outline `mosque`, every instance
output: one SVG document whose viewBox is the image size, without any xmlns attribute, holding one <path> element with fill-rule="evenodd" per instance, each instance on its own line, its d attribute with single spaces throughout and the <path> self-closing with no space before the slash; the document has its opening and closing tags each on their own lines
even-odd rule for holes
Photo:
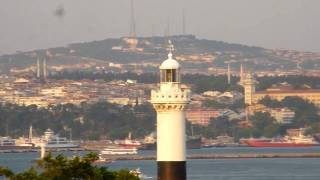
<svg viewBox="0 0 320 180">
<path fill-rule="evenodd" d="M 241 84 L 242 84 L 244 88 L 245 104 L 249 105 L 253 105 L 258 103 L 259 101 L 260 100 L 267 96 L 268 96 L 272 99 L 274 99 L 280 101 L 289 96 L 297 96 L 309 101 L 309 102 L 313 103 L 318 107 L 320 108 L 320 89 L 308 89 L 298 90 L 288 87 L 285 86 L 281 87 L 274 87 L 267 89 L 263 91 L 256 91 L 255 85 L 256 81 L 252 73 L 248 73 L 244 75 L 241 75 Z"/>
</svg>

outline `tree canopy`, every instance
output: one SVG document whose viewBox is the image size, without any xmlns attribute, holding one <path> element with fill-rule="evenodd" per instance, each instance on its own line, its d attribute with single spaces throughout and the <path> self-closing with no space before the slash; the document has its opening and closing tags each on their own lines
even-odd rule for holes
<svg viewBox="0 0 320 180">
<path fill-rule="evenodd" d="M 72 129 L 73 138 L 92 139 L 111 138 L 109 139 L 123 138 L 127 136 L 129 132 L 132 132 L 133 137 L 142 137 L 154 131 L 156 118 L 155 117 L 155 112 L 150 104 L 139 105 L 134 107 L 128 106 L 120 106 L 115 104 L 111 104 L 107 102 L 97 102 L 99 103 L 91 104 L 83 103 L 79 106 L 71 104 L 67 104 L 52 106 L 46 109 L 44 108 L 39 108 L 35 105 L 27 106 L 21 106 L 13 104 L 0 104 L 0 136 L 8 135 L 15 137 L 27 135 L 29 126 L 32 125 L 37 135 L 41 135 L 47 128 L 50 128 L 61 135 L 66 136 L 70 135 L 70 129 Z"/>
<path fill-rule="evenodd" d="M 0 177 L 3 176 L 8 178 L 11 180 L 70 180 L 74 179 L 83 180 L 140 180 L 135 174 L 131 173 L 126 169 L 122 169 L 117 171 L 111 171 L 104 167 L 99 167 L 93 164 L 98 158 L 97 154 L 93 153 L 90 153 L 81 158 L 77 156 L 70 159 L 65 156 L 60 155 L 53 157 L 50 153 L 42 159 L 37 161 L 36 165 L 27 170 L 23 172 L 18 173 L 14 173 L 9 169 L 5 167 L 0 167 Z"/>
</svg>

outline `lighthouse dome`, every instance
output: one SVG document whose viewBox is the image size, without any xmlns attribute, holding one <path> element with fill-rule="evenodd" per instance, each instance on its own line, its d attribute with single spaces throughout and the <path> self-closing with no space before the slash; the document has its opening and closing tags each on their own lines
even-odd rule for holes
<svg viewBox="0 0 320 180">
<path fill-rule="evenodd" d="M 160 65 L 160 69 L 178 69 L 180 68 L 180 64 L 174 59 L 173 60 L 172 55 L 170 52 L 168 55 L 168 59 L 162 62 L 161 67 Z"/>
</svg>

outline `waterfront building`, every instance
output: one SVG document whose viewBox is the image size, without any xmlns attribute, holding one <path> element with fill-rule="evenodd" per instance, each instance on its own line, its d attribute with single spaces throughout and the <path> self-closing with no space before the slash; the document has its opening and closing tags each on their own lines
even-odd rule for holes
<svg viewBox="0 0 320 180">
<path fill-rule="evenodd" d="M 193 124 L 201 125 L 204 126 L 208 126 L 210 122 L 211 118 L 215 118 L 219 116 L 221 114 L 222 110 L 215 109 L 209 108 L 190 108 L 186 110 L 186 119 Z"/>
<path fill-rule="evenodd" d="M 151 91 L 151 102 L 157 113 L 157 155 L 158 175 L 158 179 L 163 180 L 186 180 L 186 144 L 185 121 L 185 107 L 190 101 L 190 90 L 182 87 L 180 79 L 180 65 L 172 56 L 172 46 L 168 55 L 168 59 L 163 62 L 160 67 L 160 89 L 154 90 Z"/>
<path fill-rule="evenodd" d="M 255 84 L 256 82 L 254 78 L 252 73 L 248 73 L 245 77 L 243 84 L 244 88 L 245 100 L 245 104 L 250 105 L 256 104 L 257 103 L 262 99 L 267 96 L 268 96 L 272 99 L 274 99 L 280 101 L 287 97 L 291 96 L 295 96 L 300 97 L 310 102 L 315 104 L 318 107 L 320 107 L 320 89 L 310 89 L 296 90 L 291 88 L 285 87 L 286 88 L 280 87 L 273 87 L 263 91 L 256 91 L 255 88 Z"/>
<path fill-rule="evenodd" d="M 283 124 L 290 124 L 294 118 L 295 114 L 295 112 L 287 108 L 269 108 L 261 104 L 255 104 L 250 106 L 249 107 L 248 111 L 249 109 L 250 114 L 252 114 L 255 112 L 266 112 L 270 113 L 270 114 L 278 123 Z"/>
<path fill-rule="evenodd" d="M 290 124 L 292 121 L 295 115 L 295 112 L 287 108 L 274 108 L 276 109 L 272 109 L 269 111 L 271 116 L 275 118 L 278 123 L 283 124 Z"/>
</svg>

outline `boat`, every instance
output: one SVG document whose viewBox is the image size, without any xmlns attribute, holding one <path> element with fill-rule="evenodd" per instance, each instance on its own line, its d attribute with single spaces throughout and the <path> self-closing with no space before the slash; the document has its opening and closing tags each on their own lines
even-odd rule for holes
<svg viewBox="0 0 320 180">
<path fill-rule="evenodd" d="M 32 139 L 32 143 L 34 143 L 36 147 L 41 147 L 42 143 L 44 144 L 45 148 L 76 148 L 80 146 L 76 144 L 75 144 L 70 140 L 69 140 L 65 137 L 60 137 L 54 133 L 51 129 L 47 129 L 42 137 L 39 139 L 34 138 Z"/>
<path fill-rule="evenodd" d="M 306 147 L 317 146 L 318 144 L 319 143 L 315 141 L 313 137 L 300 134 L 299 136 L 295 136 L 291 137 L 292 136 L 286 136 L 282 138 L 264 139 L 266 138 L 260 139 L 251 138 L 249 139 L 244 139 L 241 141 L 251 147 Z"/>
<path fill-rule="evenodd" d="M 28 138 L 22 137 L 18 138 L 15 142 L 17 146 L 26 147 L 35 147 L 35 145 L 36 144 L 32 143 L 32 137 L 33 139 L 32 134 L 32 126 L 30 126 L 29 129 L 29 136 Z"/>
<path fill-rule="evenodd" d="M 141 172 L 140 168 L 136 168 L 136 169 L 131 170 L 128 172 L 140 178 L 141 179 L 152 179 L 152 177 L 151 176 L 147 176 Z"/>
<path fill-rule="evenodd" d="M 6 137 L 0 137 L 0 148 L 1 150 L 16 149 L 17 145 L 16 147 L 15 140 L 8 136 L 4 136 Z"/>
<path fill-rule="evenodd" d="M 124 140 L 119 140 L 115 141 L 115 145 L 116 144 L 123 147 L 132 147 L 139 148 L 143 145 L 142 144 L 141 142 L 137 140 L 133 140 L 131 134 L 131 132 L 129 132 L 128 137 Z"/>
<path fill-rule="evenodd" d="M 18 150 L 31 149 L 35 146 L 32 146 L 32 144 L 21 144 L 17 143 L 17 140 L 10 138 L 12 137 L 6 136 L 4 137 L 0 137 L 0 150 Z"/>
<path fill-rule="evenodd" d="M 138 154 L 138 152 L 137 148 L 131 147 L 122 147 L 118 146 L 120 147 L 108 147 L 102 150 L 100 153 L 101 156 L 106 155 L 131 155 Z"/>
</svg>

